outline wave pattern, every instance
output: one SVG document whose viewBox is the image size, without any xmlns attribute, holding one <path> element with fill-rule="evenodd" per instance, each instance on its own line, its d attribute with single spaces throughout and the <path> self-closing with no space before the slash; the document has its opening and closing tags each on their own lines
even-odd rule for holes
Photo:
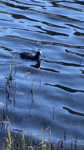
<svg viewBox="0 0 84 150">
<path fill-rule="evenodd" d="M 33 134 L 39 135 L 39 140 L 41 137 L 41 132 L 43 128 L 44 122 L 47 128 L 50 125 L 52 133 L 52 140 L 58 139 L 63 132 L 66 132 L 69 140 L 70 138 L 70 134 L 73 135 L 73 138 L 77 137 L 78 140 L 83 141 L 83 125 L 82 127 L 84 112 L 83 114 L 84 94 L 84 60 L 83 62 L 84 56 L 84 2 L 79 0 L 75 1 L 69 0 L 64 1 L 64 0 L 51 1 L 47 0 L 46 1 L 42 0 L 41 1 L 35 0 L 24 1 L 14 0 L 5 1 L 1 0 L 0 3 L 0 53 L 1 51 L 0 60 L 1 71 L 0 78 L 0 87 L 4 87 L 1 90 L 1 96 L 3 100 L 1 103 L 3 103 L 7 109 L 5 113 L 7 114 L 12 123 L 12 120 L 9 112 L 13 110 L 14 112 L 12 127 L 18 129 L 25 128 L 25 134 L 32 130 Z M 39 62 L 34 62 L 23 60 L 19 57 L 19 53 L 24 52 L 37 52 L 39 48 L 44 53 Z M 54 113 L 54 119 L 52 118 L 53 114 L 53 108 L 55 108 Z M 46 139 L 49 134 L 46 133 Z M 19 119 L 21 115 L 22 120 Z M 3 94 L 6 93 L 6 96 Z"/>
</svg>

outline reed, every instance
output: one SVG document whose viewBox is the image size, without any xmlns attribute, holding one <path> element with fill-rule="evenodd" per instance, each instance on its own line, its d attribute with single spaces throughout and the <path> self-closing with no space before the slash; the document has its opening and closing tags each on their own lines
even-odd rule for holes
<svg viewBox="0 0 84 150">
<path fill-rule="evenodd" d="M 12 146 L 12 142 L 11 133 L 11 127 L 9 125 L 8 129 L 8 133 L 9 145 L 10 148 L 8 149 L 11 150 Z"/>
<path fill-rule="evenodd" d="M 25 150 L 25 140 L 24 131 L 22 134 L 22 144 L 23 150 Z"/>
<path fill-rule="evenodd" d="M 12 150 L 12 144 L 11 131 L 11 127 L 9 125 L 8 130 L 8 137 L 5 137 L 6 141 L 6 149 L 8 150 Z M 3 144 L 3 148 L 4 150 L 4 146 Z"/>
</svg>

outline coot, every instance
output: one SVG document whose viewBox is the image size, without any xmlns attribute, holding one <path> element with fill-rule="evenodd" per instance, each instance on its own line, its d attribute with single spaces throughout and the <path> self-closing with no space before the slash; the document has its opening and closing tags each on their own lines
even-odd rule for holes
<svg viewBox="0 0 84 150">
<path fill-rule="evenodd" d="M 36 54 L 26 53 L 28 52 L 20 53 L 20 55 L 22 59 L 26 59 L 36 61 L 40 60 L 39 59 L 40 54 L 42 57 L 42 53 L 43 52 L 40 51 L 36 52 Z"/>
</svg>

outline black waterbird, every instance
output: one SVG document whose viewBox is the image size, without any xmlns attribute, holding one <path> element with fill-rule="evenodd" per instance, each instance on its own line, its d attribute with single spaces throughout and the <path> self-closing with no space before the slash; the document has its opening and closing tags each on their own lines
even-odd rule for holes
<svg viewBox="0 0 84 150">
<path fill-rule="evenodd" d="M 36 54 L 34 54 L 26 52 L 20 53 L 20 57 L 23 59 L 26 59 L 34 61 L 38 61 L 39 60 L 39 56 L 42 56 L 42 52 L 41 51 L 37 51 L 39 52 L 36 52 Z"/>
</svg>

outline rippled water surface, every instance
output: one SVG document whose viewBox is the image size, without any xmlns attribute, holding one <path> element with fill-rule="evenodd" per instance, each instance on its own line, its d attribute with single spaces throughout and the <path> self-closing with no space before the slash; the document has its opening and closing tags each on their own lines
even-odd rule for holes
<svg viewBox="0 0 84 150">
<path fill-rule="evenodd" d="M 25 137 L 32 134 L 36 139 L 41 141 L 43 129 L 50 127 L 49 129 L 45 131 L 45 138 L 49 140 L 50 134 L 50 128 L 51 130 L 51 138 L 52 142 L 57 143 L 60 137 L 68 143 L 72 146 L 73 149 L 75 149 L 75 141 L 77 141 L 77 149 L 81 149 L 84 145 L 84 57 L 84 1 L 76 0 L 55 1 L 47 0 L 40 0 L 42 1 L 34 0 L 11 0 L 7 1 L 0 1 L 0 108 L 1 130 L 0 128 L 1 135 L 1 139 L 5 137 L 6 129 L 6 122 L 4 125 L 2 121 L 8 121 L 8 117 L 11 124 L 12 131 L 16 130 L 24 130 Z M 19 54 L 22 52 L 36 53 L 40 49 L 43 54 L 38 62 L 24 59 L 26 60 L 21 59 Z M 4 143 L 0 140 L 2 145 Z M 71 140 L 73 144 L 71 144 Z"/>
</svg>

